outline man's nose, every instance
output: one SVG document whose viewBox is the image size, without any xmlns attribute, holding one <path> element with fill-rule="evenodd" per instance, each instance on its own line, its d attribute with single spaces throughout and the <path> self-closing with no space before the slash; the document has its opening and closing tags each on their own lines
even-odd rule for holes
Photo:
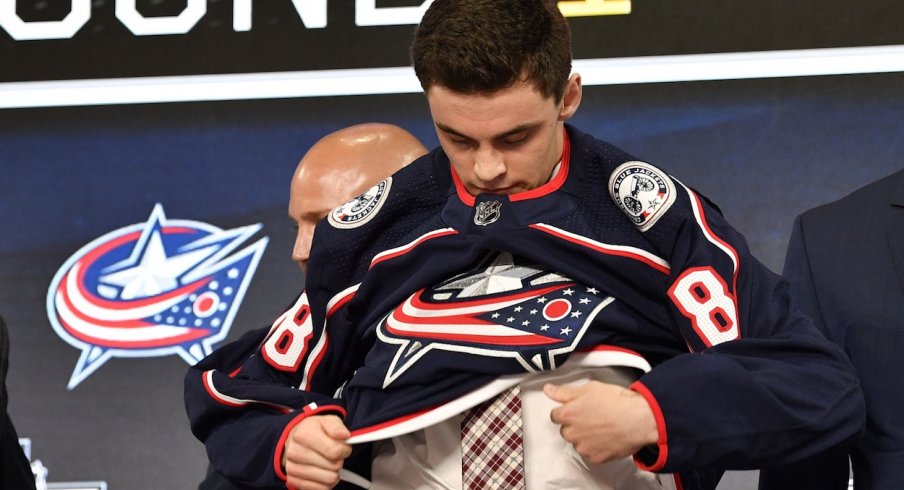
<svg viewBox="0 0 904 490">
<path fill-rule="evenodd" d="M 492 182 L 505 174 L 506 170 L 506 165 L 502 153 L 492 148 L 478 149 L 475 156 L 474 168 L 475 174 L 482 182 Z"/>
<path fill-rule="evenodd" d="M 307 263 L 309 259 L 313 233 L 313 227 L 302 225 L 300 225 L 297 232 L 292 254 L 292 260 L 299 265 L 303 272 L 306 272 L 307 267 Z"/>
</svg>

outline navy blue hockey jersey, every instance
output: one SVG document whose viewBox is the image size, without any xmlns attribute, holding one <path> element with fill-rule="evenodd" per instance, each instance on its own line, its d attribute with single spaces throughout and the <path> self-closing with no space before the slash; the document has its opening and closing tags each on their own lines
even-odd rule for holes
<svg viewBox="0 0 904 490">
<path fill-rule="evenodd" d="M 222 473 L 256 485 L 279 485 L 284 477 L 278 460 L 289 430 L 306 415 L 331 412 L 342 415 L 355 440 L 365 441 L 421 428 L 426 413 L 436 413 L 497 378 L 555 369 L 576 352 L 615 351 L 638 357 L 653 366 L 631 388 L 647 397 L 660 427 L 660 442 L 635 456 L 639 466 L 653 471 L 680 472 L 684 488 L 713 488 L 722 469 L 749 469 L 802 458 L 856 437 L 863 425 L 863 401 L 855 377 L 842 352 L 823 338 L 806 318 L 794 311 L 784 282 L 750 255 L 742 238 L 705 199 L 665 172 L 568 126 L 563 161 L 551 181 L 536 189 L 515 195 L 468 195 L 439 148 L 334 211 L 317 227 L 305 291 L 268 331 L 226 347 L 191 369 L 186 378 L 186 404 L 194 433 L 205 443 L 214 466 Z M 366 475 L 368 456 L 365 445 L 358 453 Z M 239 367 L 230 365 L 250 353 Z"/>
</svg>

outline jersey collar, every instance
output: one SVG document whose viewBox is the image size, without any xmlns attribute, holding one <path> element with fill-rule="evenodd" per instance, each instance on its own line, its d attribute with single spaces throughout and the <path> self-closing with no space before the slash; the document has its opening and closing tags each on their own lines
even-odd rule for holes
<svg viewBox="0 0 904 490">
<path fill-rule="evenodd" d="M 554 174 L 552 178 L 544 184 L 536 188 L 530 190 L 509 195 L 508 197 L 511 202 L 533 199 L 545 196 L 558 190 L 565 182 L 569 173 L 570 159 L 570 140 L 567 131 L 563 130 L 563 148 L 558 170 Z M 467 205 L 473 207 L 475 203 L 475 197 L 469 194 L 462 183 L 460 178 L 450 162 L 450 170 L 457 194 L 462 202 Z"/>
</svg>

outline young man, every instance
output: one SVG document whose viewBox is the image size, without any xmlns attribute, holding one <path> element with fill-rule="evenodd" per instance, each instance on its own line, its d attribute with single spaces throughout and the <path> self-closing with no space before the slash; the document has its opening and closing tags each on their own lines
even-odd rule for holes
<svg viewBox="0 0 904 490">
<path fill-rule="evenodd" d="M 543 0 L 435 0 L 417 29 L 411 53 L 442 146 L 335 211 L 317 229 L 305 293 L 273 326 L 260 351 L 231 376 L 202 362 L 187 376 L 188 408 L 194 429 L 226 472 L 263 487 L 286 481 L 291 489 L 323 488 L 370 473 L 373 488 L 714 488 L 724 469 L 744 469 L 803 457 L 853 439 L 863 427 L 862 395 L 843 353 L 824 339 L 808 319 L 791 311 L 785 283 L 750 256 L 743 240 L 707 201 L 661 170 L 564 124 L 581 104 L 580 75 L 572 74 L 569 31 L 554 2 Z M 498 401 L 506 401 L 495 420 L 509 428 L 496 442 L 508 449 L 474 457 L 472 422 Z"/>
</svg>

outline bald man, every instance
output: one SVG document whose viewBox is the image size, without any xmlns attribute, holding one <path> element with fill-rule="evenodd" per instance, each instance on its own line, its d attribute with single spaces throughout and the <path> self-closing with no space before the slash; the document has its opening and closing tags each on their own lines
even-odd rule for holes
<svg viewBox="0 0 904 490">
<path fill-rule="evenodd" d="M 291 180 L 288 210 L 289 217 L 296 223 L 297 231 L 291 259 L 301 267 L 302 271 L 306 271 L 315 226 L 334 208 L 350 200 L 427 152 L 427 148 L 416 138 L 405 130 L 395 125 L 380 123 L 363 123 L 335 131 L 316 142 L 301 159 Z M 206 478 L 199 486 L 199 490 L 234 490 L 248 487 L 236 486 L 215 472 L 209 466 Z M 229 351 L 225 347 L 213 355 L 223 355 Z M 223 360 L 231 359 L 234 355 L 224 355 Z"/>
<path fill-rule="evenodd" d="M 339 130 L 326 136 L 313 145 L 299 163 L 291 183 L 288 213 L 297 225 L 297 233 L 292 258 L 302 269 L 306 270 L 314 227 L 332 209 L 360 194 L 378 182 L 428 151 L 417 138 L 398 126 L 379 123 L 365 123 Z"/>
</svg>

